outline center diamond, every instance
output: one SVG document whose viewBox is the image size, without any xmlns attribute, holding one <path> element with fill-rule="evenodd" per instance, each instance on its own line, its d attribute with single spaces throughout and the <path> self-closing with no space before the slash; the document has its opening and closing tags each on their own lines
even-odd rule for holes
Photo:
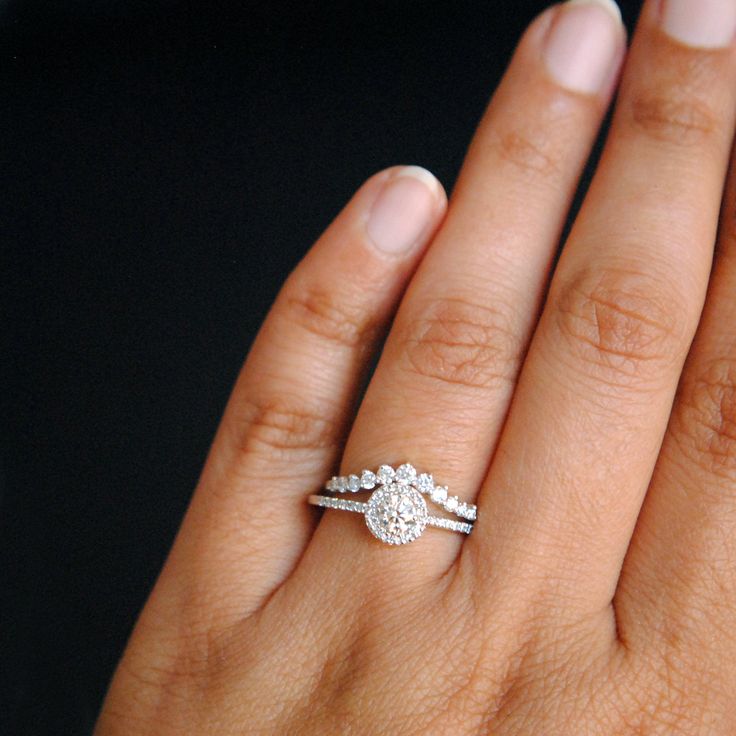
<svg viewBox="0 0 736 736">
<path fill-rule="evenodd" d="M 426 526 L 428 513 L 426 502 L 419 492 L 412 488 L 392 483 L 378 488 L 372 494 L 368 502 L 365 515 L 367 526 L 376 538 L 384 542 L 395 545 L 408 543 L 418 538 Z"/>
</svg>

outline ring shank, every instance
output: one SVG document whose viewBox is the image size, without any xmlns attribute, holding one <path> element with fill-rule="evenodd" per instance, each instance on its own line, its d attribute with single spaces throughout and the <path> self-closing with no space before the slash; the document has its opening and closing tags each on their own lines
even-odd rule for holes
<svg viewBox="0 0 736 736">
<path fill-rule="evenodd" d="M 325 508 L 355 512 L 365 515 L 368 504 L 364 502 L 347 499 L 337 498 L 316 494 L 311 494 L 308 498 L 308 502 L 313 505 Z M 468 534 L 472 531 L 473 525 L 465 522 L 439 517 L 427 516 L 427 526 Z"/>
</svg>

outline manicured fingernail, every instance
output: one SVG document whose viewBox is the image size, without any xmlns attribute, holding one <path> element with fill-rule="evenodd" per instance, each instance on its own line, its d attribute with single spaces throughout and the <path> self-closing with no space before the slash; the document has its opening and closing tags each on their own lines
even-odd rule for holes
<svg viewBox="0 0 736 736">
<path fill-rule="evenodd" d="M 439 183 L 433 175 L 425 169 L 414 166 L 406 166 L 387 181 L 371 209 L 366 226 L 368 235 L 377 248 L 387 253 L 398 254 L 411 249 L 426 230 L 434 216 L 440 191 Z"/>
<path fill-rule="evenodd" d="M 545 43 L 544 58 L 550 74 L 565 88 L 579 92 L 593 94 L 603 92 L 610 83 L 620 61 L 620 49 L 623 42 L 623 37 L 620 10 L 613 0 L 570 0 L 562 6 L 554 19 Z"/>
<path fill-rule="evenodd" d="M 696 47 L 723 47 L 731 44 L 736 34 L 736 0 L 665 0 L 662 7 L 661 24 L 665 32 L 681 42 Z"/>
</svg>

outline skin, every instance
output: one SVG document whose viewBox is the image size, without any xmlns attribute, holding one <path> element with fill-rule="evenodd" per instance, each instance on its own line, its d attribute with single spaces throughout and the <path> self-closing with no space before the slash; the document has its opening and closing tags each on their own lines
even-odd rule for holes
<svg viewBox="0 0 736 736">
<path fill-rule="evenodd" d="M 366 237 L 366 217 L 383 184 L 398 172 L 390 168 L 367 181 L 289 277 L 246 360 L 178 537 L 117 670 L 97 725 L 97 736 L 124 734 L 545 734 L 733 734 L 736 730 L 736 210 L 736 175 L 725 189 L 736 108 L 735 49 L 694 49 L 666 37 L 657 24 L 657 2 L 646 3 L 623 72 L 613 124 L 598 170 L 554 271 L 551 264 L 578 179 L 616 84 L 600 96 L 571 93 L 555 83 L 540 61 L 540 47 L 560 8 L 551 8 L 529 26 L 475 136 L 449 206 L 438 193 L 432 222 L 412 251 L 399 258 L 380 254 Z M 479 518 L 470 537 L 430 530 L 418 542 L 396 549 L 373 540 L 358 514 L 317 511 L 304 499 L 339 467 L 343 473 L 405 459 L 432 471 L 466 499 L 477 496 Z M 360 406 L 356 402 L 372 353 L 384 349 Z"/>
</svg>

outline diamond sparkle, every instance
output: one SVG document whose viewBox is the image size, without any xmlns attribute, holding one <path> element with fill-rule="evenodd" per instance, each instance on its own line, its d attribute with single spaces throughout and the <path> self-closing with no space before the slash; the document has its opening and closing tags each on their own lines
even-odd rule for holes
<svg viewBox="0 0 736 736">
<path fill-rule="evenodd" d="M 403 485 L 409 485 L 415 482 L 417 475 L 416 469 L 412 465 L 407 463 L 408 464 L 403 464 L 396 470 L 395 477 L 396 482 Z"/>
<path fill-rule="evenodd" d="M 431 492 L 431 496 L 432 500 L 438 503 L 443 503 L 447 498 L 447 487 L 441 486 L 435 486 Z"/>
<path fill-rule="evenodd" d="M 395 474 L 395 470 L 391 466 L 387 465 L 381 465 L 377 472 L 377 482 L 382 485 L 386 485 L 392 482 L 394 478 Z"/>
<path fill-rule="evenodd" d="M 434 483 L 432 475 L 426 473 L 422 473 L 417 477 L 416 481 L 415 486 L 420 492 L 425 493 L 430 493 L 434 487 Z"/>
<path fill-rule="evenodd" d="M 366 469 L 367 470 L 363 470 L 360 481 L 363 489 L 369 490 L 373 489 L 376 485 L 377 481 L 376 474 L 371 471 Z"/>
</svg>

